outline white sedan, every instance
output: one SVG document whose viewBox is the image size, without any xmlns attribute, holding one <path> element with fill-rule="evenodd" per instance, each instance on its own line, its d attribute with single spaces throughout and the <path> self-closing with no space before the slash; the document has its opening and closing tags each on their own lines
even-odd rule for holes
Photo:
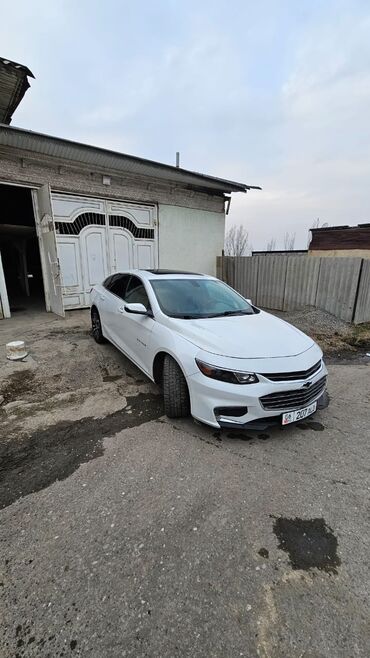
<svg viewBox="0 0 370 658">
<path fill-rule="evenodd" d="M 268 425 L 278 423 L 284 425 L 304 419 L 329 403 L 326 388 L 327 373 L 321 350 L 313 340 L 289 324 L 259 309 L 223 282 L 211 276 L 169 270 L 133 270 L 111 275 L 101 284 L 93 287 L 91 313 L 93 338 L 99 343 L 107 339 L 119 349 L 151 379 L 163 388 L 165 413 L 170 417 L 192 416 L 202 422 L 214 427 L 265 429 Z"/>
</svg>

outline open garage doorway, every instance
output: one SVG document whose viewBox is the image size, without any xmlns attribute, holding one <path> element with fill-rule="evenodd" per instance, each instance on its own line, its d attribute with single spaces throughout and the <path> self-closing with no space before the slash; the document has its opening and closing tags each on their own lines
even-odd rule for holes
<svg viewBox="0 0 370 658">
<path fill-rule="evenodd" d="M 0 184 L 0 249 L 9 305 L 11 314 L 28 310 L 45 310 L 45 296 L 38 237 L 37 236 L 31 189 Z"/>
</svg>

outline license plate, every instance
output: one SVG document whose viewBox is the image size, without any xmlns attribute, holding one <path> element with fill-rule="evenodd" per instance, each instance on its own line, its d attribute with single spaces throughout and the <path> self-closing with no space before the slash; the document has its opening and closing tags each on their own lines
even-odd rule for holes
<svg viewBox="0 0 370 658">
<path fill-rule="evenodd" d="M 282 414 L 282 425 L 285 425 L 305 419 L 308 416 L 312 414 L 316 411 L 317 406 L 317 402 L 315 402 L 310 405 L 302 409 L 294 411 L 288 412 Z"/>
</svg>

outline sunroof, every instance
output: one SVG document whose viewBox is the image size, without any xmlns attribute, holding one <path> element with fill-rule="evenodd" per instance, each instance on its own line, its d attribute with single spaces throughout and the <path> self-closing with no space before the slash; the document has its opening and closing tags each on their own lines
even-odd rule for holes
<svg viewBox="0 0 370 658">
<path fill-rule="evenodd" d="M 204 276 L 201 274 L 187 271 L 163 269 L 147 269 L 149 270 L 144 270 L 153 274 L 158 275 L 179 274 L 189 275 Z"/>
</svg>

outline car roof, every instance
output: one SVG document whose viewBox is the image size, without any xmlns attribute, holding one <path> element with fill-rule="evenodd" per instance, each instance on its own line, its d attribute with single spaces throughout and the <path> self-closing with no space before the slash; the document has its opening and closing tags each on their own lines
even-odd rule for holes
<svg viewBox="0 0 370 658">
<path fill-rule="evenodd" d="M 197 273 L 179 270 L 151 269 L 146 270 L 142 269 L 132 269 L 119 273 L 122 274 L 129 274 L 136 275 L 142 278 L 147 280 L 164 279 L 176 279 L 193 278 L 199 279 L 200 277 L 209 278 L 215 278 L 208 275 L 200 273 Z"/>
</svg>

